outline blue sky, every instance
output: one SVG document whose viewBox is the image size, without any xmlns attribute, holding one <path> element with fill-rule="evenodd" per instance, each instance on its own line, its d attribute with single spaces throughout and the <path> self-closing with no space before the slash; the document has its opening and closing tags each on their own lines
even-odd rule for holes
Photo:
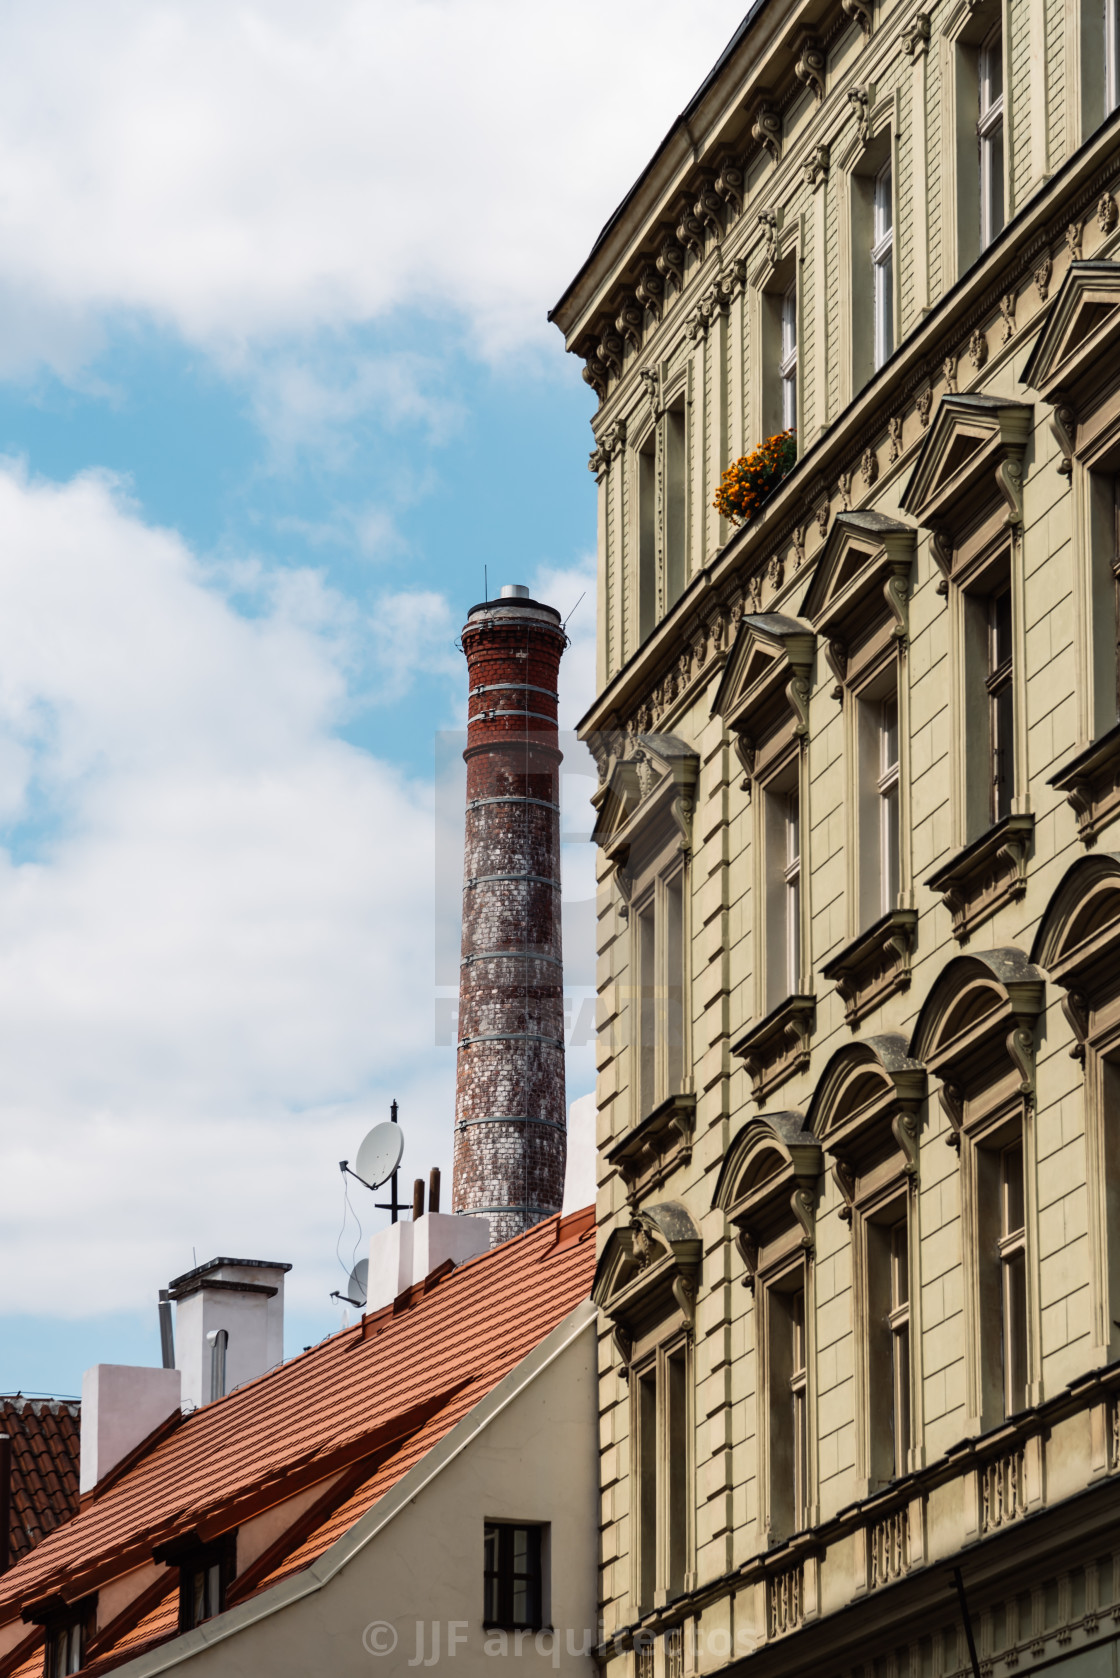
<svg viewBox="0 0 1120 1678">
<path fill-rule="evenodd" d="M 569 727 L 591 698 L 595 485 L 586 468 L 593 399 L 545 316 L 601 224 L 738 23 L 738 5 L 572 0 L 559 12 L 513 0 L 351 0 L 152 3 L 13 0 L 0 61 L 0 1390 L 76 1392 L 88 1363 L 156 1361 L 156 1289 L 217 1251 L 290 1260 L 289 1344 L 296 1347 L 336 1328 L 342 1193 L 337 1164 L 396 1095 L 406 1124 L 406 1171 L 449 1164 L 453 1075 L 446 954 L 454 949 L 463 663 L 454 641 L 483 580 L 528 582 L 573 616 L 561 703 Z M 566 788 L 565 907 L 573 1026 L 568 1095 L 590 1090 L 591 869 L 584 766 L 574 748 Z M 587 42 L 620 41 L 617 75 Z M 349 1214 L 341 1250 L 349 1265 L 357 1232 Z"/>
</svg>

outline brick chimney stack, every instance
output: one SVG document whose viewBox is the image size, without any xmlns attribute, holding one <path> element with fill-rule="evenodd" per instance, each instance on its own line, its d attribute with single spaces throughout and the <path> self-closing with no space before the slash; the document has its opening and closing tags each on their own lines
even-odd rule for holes
<svg viewBox="0 0 1120 1678">
<path fill-rule="evenodd" d="M 500 598 L 472 608 L 461 636 L 469 672 L 466 826 L 452 1210 L 488 1218 L 492 1246 L 511 1238 L 562 1207 L 566 1152 L 566 1130 L 559 840 L 558 670 L 566 639 L 557 610 L 530 600 L 526 587 L 503 587 Z"/>
</svg>

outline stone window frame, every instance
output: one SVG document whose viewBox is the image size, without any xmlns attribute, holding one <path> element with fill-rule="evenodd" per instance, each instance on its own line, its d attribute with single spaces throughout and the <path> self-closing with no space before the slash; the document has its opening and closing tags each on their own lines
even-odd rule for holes
<svg viewBox="0 0 1120 1678">
<path fill-rule="evenodd" d="M 624 596 L 633 626 L 629 644 L 636 649 L 646 641 L 689 585 L 692 547 L 693 389 L 691 360 L 686 362 L 658 388 L 656 403 L 650 409 L 644 426 L 627 428 L 629 518 L 626 543 L 627 557 Z M 680 503 L 678 511 L 681 545 L 679 587 L 672 588 L 669 575 L 672 503 L 670 485 L 672 433 L 671 418 L 681 413 L 680 454 Z M 651 612 L 647 622 L 643 610 L 643 508 L 651 496 L 652 590 Z M 644 480 L 647 469 L 653 473 L 648 488 Z"/>
<path fill-rule="evenodd" d="M 795 289 L 797 344 L 796 403 L 796 433 L 803 437 L 804 400 L 807 370 L 804 355 L 807 324 L 805 316 L 802 273 L 805 244 L 803 217 L 795 215 L 784 225 L 780 208 L 773 213 L 773 236 L 766 241 L 761 260 L 750 275 L 747 291 L 746 341 L 762 346 L 762 356 L 752 357 L 747 390 L 748 448 L 758 447 L 769 436 L 781 430 L 781 335 L 780 324 L 782 301 L 792 285 Z"/>
<path fill-rule="evenodd" d="M 613 1358 L 621 1378 L 629 1384 L 631 1526 L 630 1599 L 638 1611 L 642 1584 L 639 1546 L 640 1496 L 639 1427 L 640 1381 L 682 1350 L 685 1358 L 686 1438 L 685 1508 L 688 1525 L 684 1590 L 695 1588 L 696 1498 L 694 1359 L 695 1315 L 701 1277 L 703 1248 L 701 1233 L 688 1209 L 679 1201 L 669 1201 L 647 1206 L 611 1232 L 597 1264 L 591 1297 L 610 1326 Z M 666 1439 L 659 1396 L 655 1469 L 658 1569 L 664 1558 L 665 1488 L 669 1482 Z"/>
<path fill-rule="evenodd" d="M 979 114 L 979 52 L 998 24 L 1001 30 L 1003 73 L 1004 228 L 1016 214 L 1012 161 L 1014 157 L 1016 113 L 1011 95 L 1010 53 L 1011 17 L 1009 0 L 957 0 L 942 22 L 939 41 L 941 86 L 944 105 L 941 127 L 941 181 L 952 184 L 942 198 L 943 244 L 951 265 L 950 280 L 960 277 L 983 255 L 980 210 L 980 155 L 977 131 Z"/>
<path fill-rule="evenodd" d="M 700 760 L 690 745 L 674 735 L 651 733 L 634 735 L 627 756 L 611 758 L 605 779 L 591 799 L 597 814 L 592 837 L 611 865 L 622 917 L 627 923 L 627 1027 L 622 1038 L 629 1053 L 630 1135 L 673 1103 L 674 1096 L 691 1095 L 691 1025 L 692 967 L 691 958 L 692 825 Z M 678 870 L 681 878 L 682 918 L 682 1090 L 674 1092 L 665 1088 L 648 1113 L 640 1112 L 641 1083 L 637 1058 L 640 1052 L 640 982 L 638 976 L 638 905 Z M 673 1131 L 656 1125 L 659 1156 L 672 1144 Z M 688 1147 L 691 1141 L 682 1134 L 681 1143 Z"/>
<path fill-rule="evenodd" d="M 845 1006 L 846 1021 L 854 1028 L 889 996 L 910 986 L 910 955 L 917 931 L 911 859 L 909 681 L 909 607 L 917 534 L 912 526 L 872 510 L 837 514 L 801 609 L 818 633 L 837 683 L 831 693 L 843 705 L 845 786 L 848 809 L 856 812 L 855 837 L 846 847 L 848 921 L 846 944 L 820 971 L 822 977 L 835 983 Z M 862 728 L 868 692 L 893 680 L 898 720 L 899 843 L 898 850 L 899 888 L 894 906 L 868 918 L 862 898 L 861 859 L 866 853 L 859 830 L 864 806 Z"/>
<path fill-rule="evenodd" d="M 1005 1422 L 1003 1395 L 992 1366 L 995 1338 L 984 1335 L 984 1319 L 996 1287 L 981 1200 L 987 1193 L 993 1155 L 1021 1136 L 1025 1203 L 1026 1349 L 1026 1403 L 1032 1408 L 1043 1401 L 1039 1265 L 1040 1261 L 1036 1119 L 1036 1029 L 1045 1008 L 1045 974 L 1014 946 L 953 957 L 935 981 L 915 1024 L 908 1054 L 940 1080 L 938 1099 L 949 1124 L 946 1140 L 960 1154 L 961 1243 L 964 1287 L 966 1432 L 977 1435 Z M 1003 1311 L 999 1310 L 1001 1383 Z"/>
<path fill-rule="evenodd" d="M 1074 754 L 1048 782 L 1065 795 L 1077 816 L 1079 837 L 1089 845 L 1120 813 L 1120 580 L 1117 576 L 1117 489 L 1120 482 L 1120 262 L 1095 259 L 1071 261 L 1021 376 L 1021 382 L 1051 406 L 1050 426 L 1062 456 L 1059 470 L 1071 480 L 1072 509 L 1075 676 L 1077 746 Z M 1102 594 L 1108 599 L 1108 610 L 1098 610 Z"/>
<path fill-rule="evenodd" d="M 901 339 L 899 182 L 900 95 L 897 90 L 872 105 L 850 142 L 834 161 L 841 192 L 837 220 L 840 273 L 848 276 L 855 311 L 841 311 L 841 318 L 833 323 L 833 335 L 840 380 L 839 412 L 871 382 L 878 369 L 874 340 L 874 312 L 872 297 L 873 183 L 888 162 L 892 173 L 893 226 L 894 240 L 892 287 L 893 344 L 897 347 Z"/>
<path fill-rule="evenodd" d="M 745 773 L 741 786 L 751 803 L 752 902 L 754 907 L 753 1023 L 731 1051 L 742 1058 L 752 1079 L 754 1100 L 761 1106 L 775 1089 L 808 1064 L 810 1039 L 815 1021 L 815 996 L 810 990 L 811 873 L 804 865 L 811 828 L 807 745 L 816 635 L 810 625 L 781 613 L 746 614 L 741 621 L 712 706 L 712 716 L 724 722 Z M 798 936 L 802 989 L 768 1007 L 769 984 L 766 840 L 766 799 L 780 790 L 797 790 L 802 860 Z"/>
<path fill-rule="evenodd" d="M 918 1161 L 920 1130 L 926 1102 L 926 1067 L 910 1057 L 904 1037 L 890 1033 L 843 1046 L 831 1057 L 817 1084 L 806 1121 L 831 1163 L 831 1174 L 842 1198 L 841 1218 L 851 1225 L 856 1446 L 856 1470 L 862 1498 L 874 1495 L 896 1480 L 895 1472 L 883 1473 L 882 1454 L 876 1451 L 877 1432 L 883 1425 L 882 1411 L 894 1406 L 893 1366 L 890 1392 L 877 1389 L 878 1364 L 871 1329 L 876 1261 L 872 1251 L 873 1231 L 901 1208 L 906 1219 L 909 1308 L 909 1386 L 910 1446 L 903 1474 L 925 1467 Z"/>
<path fill-rule="evenodd" d="M 1093 1350 L 1102 1362 L 1114 1363 L 1120 1353 L 1120 1232 L 1117 1210 L 1120 1205 L 1120 1148 L 1110 1135 L 1109 1117 L 1120 1079 L 1120 853 L 1099 853 L 1079 858 L 1066 872 L 1044 911 L 1030 957 L 1060 989 L 1063 1014 L 1074 1038 L 1070 1054 L 1083 1065 L 1083 1077 L 1090 1299 Z"/>
<path fill-rule="evenodd" d="M 787 1290 L 791 1281 L 803 1289 L 805 1356 L 805 1496 L 801 1531 L 818 1525 L 820 1517 L 816 1395 L 818 1391 L 815 1292 L 815 1225 L 823 1158 L 820 1144 L 798 1111 L 752 1116 L 736 1135 L 724 1158 L 713 1195 L 712 1208 L 722 1212 L 734 1231 L 734 1244 L 744 1265 L 743 1283 L 753 1295 L 759 1547 L 765 1549 L 794 1536 L 795 1528 L 776 1513 L 772 1455 L 773 1413 L 771 1353 L 771 1319 L 775 1295 Z"/>
<path fill-rule="evenodd" d="M 1032 404 L 974 393 L 955 393 L 942 396 L 901 499 L 901 508 L 930 533 L 931 550 L 942 576 L 937 590 L 948 600 L 951 710 L 951 812 L 954 852 L 924 884 L 941 895 L 950 913 L 952 934 L 961 943 L 1008 903 L 1024 896 L 1035 820 L 1030 808 L 1026 682 L 1021 674 L 1027 670 L 1023 564 L 1023 461 L 1033 425 Z M 976 702 L 973 665 L 966 653 L 984 590 L 1005 569 L 1011 590 L 1013 693 L 1014 782 L 1009 814 L 994 823 L 985 808 L 991 772 L 983 734 L 968 725 Z"/>
</svg>

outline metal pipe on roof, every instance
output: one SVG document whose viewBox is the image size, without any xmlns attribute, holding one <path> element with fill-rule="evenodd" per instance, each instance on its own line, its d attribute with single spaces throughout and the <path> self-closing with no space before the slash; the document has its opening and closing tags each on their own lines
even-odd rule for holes
<svg viewBox="0 0 1120 1678">
<path fill-rule="evenodd" d="M 425 1186 L 422 1177 L 414 1180 L 412 1203 L 412 1217 L 415 1222 L 424 1216 Z"/>
<path fill-rule="evenodd" d="M 162 1367 L 166 1369 L 175 1369 L 174 1334 L 169 1289 L 159 1289 L 158 1306 L 162 1361 Z"/>
</svg>

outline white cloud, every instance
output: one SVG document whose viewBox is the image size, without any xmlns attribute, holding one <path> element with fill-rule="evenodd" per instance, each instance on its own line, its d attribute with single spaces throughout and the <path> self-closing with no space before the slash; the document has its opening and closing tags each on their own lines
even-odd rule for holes
<svg viewBox="0 0 1120 1678">
<path fill-rule="evenodd" d="M 81 1316 L 150 1302 L 155 1288 L 198 1256 L 233 1250 L 294 1261 L 293 1304 L 314 1310 L 340 1280 L 333 1265 L 341 1195 L 335 1167 L 393 1095 L 401 1097 L 410 1173 L 449 1163 L 454 1055 L 432 1047 L 435 829 L 431 792 L 336 736 L 354 709 L 354 637 L 374 637 L 372 662 L 396 692 L 410 681 L 463 675 L 450 608 L 440 594 L 387 595 L 369 624 L 311 573 L 272 573 L 252 559 L 214 572 L 172 532 L 147 527 L 112 479 L 91 473 L 63 486 L 30 481 L 9 461 L 0 477 L 0 812 L 8 845 L 0 851 L 0 1310 Z M 583 708 L 591 619 L 576 616 L 563 681 L 566 711 Z M 529 578 L 538 593 L 567 611 L 591 576 L 589 565 Z M 579 858 L 567 885 L 565 912 L 586 888 Z M 458 881 L 462 842 L 451 835 L 446 866 Z M 572 1069 L 585 1089 L 591 1062 L 585 1047 Z M 228 588 L 252 605 L 252 616 L 232 609 Z"/>
<path fill-rule="evenodd" d="M 544 311 L 571 277 L 596 233 L 740 20 L 743 0 L 569 0 L 562 10 L 517 0 L 246 0 L 163 0 L 157 7 L 137 0 L 15 0 L 6 7 L 0 101 L 0 365 L 78 364 L 103 316 L 137 309 L 232 357 L 247 343 L 419 308 L 443 320 L 460 309 L 491 352 L 547 338 Z"/>
</svg>

